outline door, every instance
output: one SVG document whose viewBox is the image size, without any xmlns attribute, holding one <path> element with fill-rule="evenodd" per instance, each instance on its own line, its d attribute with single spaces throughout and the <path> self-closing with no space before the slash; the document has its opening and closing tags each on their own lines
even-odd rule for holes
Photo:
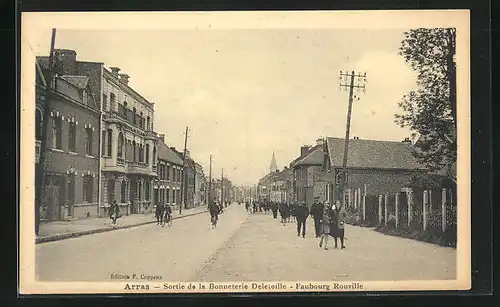
<svg viewBox="0 0 500 307">
<path fill-rule="evenodd" d="M 115 185 L 115 181 L 111 179 L 108 181 L 107 192 L 107 200 L 108 204 L 111 204 L 113 202 L 114 198 Z"/>
<path fill-rule="evenodd" d="M 65 191 L 61 188 L 62 182 L 61 178 L 57 177 L 47 177 L 47 183 L 45 189 L 45 202 L 47 206 L 47 211 L 46 215 L 49 220 L 53 221 L 62 219 L 61 205 L 63 204 L 64 197 L 63 192 Z"/>
</svg>

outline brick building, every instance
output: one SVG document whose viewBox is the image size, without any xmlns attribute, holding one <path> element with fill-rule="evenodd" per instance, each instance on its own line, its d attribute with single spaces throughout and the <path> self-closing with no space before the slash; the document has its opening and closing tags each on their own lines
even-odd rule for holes
<svg viewBox="0 0 500 307">
<path fill-rule="evenodd" d="M 41 65 L 37 65 L 36 90 L 36 115 L 35 132 L 37 148 L 35 182 L 36 186 L 43 184 L 44 194 L 40 207 L 41 220 L 61 220 L 69 218 L 88 217 L 98 215 L 99 135 L 99 123 L 100 115 L 99 104 L 95 98 L 96 94 L 91 86 L 89 77 L 64 74 L 64 71 L 59 70 L 50 85 L 53 90 L 45 94 L 47 75 L 47 64 L 42 61 Z M 45 148 L 40 147 L 44 120 L 47 126 L 47 140 Z M 49 118 L 43 119 L 43 109 L 46 102 L 50 102 L 50 109 Z M 39 154 L 41 150 L 45 150 L 45 162 L 43 166 L 39 165 Z M 41 166 L 45 172 L 45 181 L 41 182 Z"/>
<path fill-rule="evenodd" d="M 304 201 L 309 207 L 313 204 L 314 197 L 319 196 L 321 201 L 326 201 L 326 196 L 324 192 L 325 187 L 324 178 L 327 174 L 323 173 L 324 148 L 323 139 L 318 138 L 315 146 L 305 145 L 300 148 L 300 156 L 290 163 L 290 168 L 292 171 L 292 180 L 291 184 L 293 197 L 295 201 Z"/>
<path fill-rule="evenodd" d="M 159 203 L 168 204 L 174 208 L 178 208 L 180 204 L 180 195 L 182 172 L 182 159 L 169 147 L 165 143 L 164 134 L 160 134 L 157 147 L 158 149 L 158 170 L 157 168 L 158 177 L 155 181 L 154 186 L 154 202 L 156 206 Z"/>
<path fill-rule="evenodd" d="M 346 185 L 346 193 L 344 200 L 354 199 L 354 189 L 359 196 L 363 194 L 372 195 L 399 192 L 408 185 L 415 174 L 423 173 L 427 172 L 426 167 L 420 164 L 417 159 L 413 156 L 413 147 L 411 143 L 408 139 L 402 142 L 370 140 L 366 140 L 355 138 L 349 141 L 347 165 L 348 179 Z M 333 200 L 342 199 L 339 191 L 336 187 L 334 175 L 342 169 L 342 165 L 345 139 L 329 137 L 326 140 L 326 153 L 324 163 L 324 168 L 329 175 L 326 179 L 327 184 L 326 188 L 327 198 Z"/>
<path fill-rule="evenodd" d="M 100 157 L 100 165 L 101 173 L 99 177 L 100 185 L 100 207 L 97 211 L 102 215 L 106 215 L 110 202 L 116 200 L 125 214 L 141 212 L 146 212 L 152 210 L 151 200 L 152 196 L 152 183 L 156 175 L 156 147 L 157 135 L 153 130 L 154 104 L 148 101 L 128 85 L 129 76 L 125 74 L 120 74 L 120 69 L 115 67 L 108 69 L 104 67 L 104 63 L 98 62 L 78 61 L 76 51 L 64 49 L 55 49 L 57 61 L 54 69 L 61 75 L 86 77 L 88 90 L 93 96 L 97 109 L 101 111 L 101 117 L 96 126 L 100 130 L 95 133 L 99 135 L 100 141 L 96 148 Z M 42 67 L 48 67 L 48 57 L 38 57 Z"/>
</svg>

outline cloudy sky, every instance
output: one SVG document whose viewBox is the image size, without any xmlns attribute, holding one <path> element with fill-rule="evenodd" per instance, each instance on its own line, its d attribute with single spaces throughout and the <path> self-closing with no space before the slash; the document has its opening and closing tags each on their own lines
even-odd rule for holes
<svg viewBox="0 0 500 307">
<path fill-rule="evenodd" d="M 213 154 L 213 172 L 218 175 L 223 167 L 225 173 L 235 184 L 253 184 L 268 171 L 273 150 L 280 169 L 298 156 L 301 145 L 314 144 L 317 138 L 323 136 L 345 137 L 348 92 L 339 91 L 339 70 L 353 70 L 368 74 L 367 92 L 354 104 L 351 125 L 351 136 L 369 139 L 400 141 L 411 134 L 408 130 L 399 128 L 394 122 L 394 114 L 399 111 L 397 105 L 403 95 L 415 87 L 415 74 L 397 53 L 405 30 L 293 29 L 276 29 L 130 30 L 70 30 L 58 29 L 55 47 L 76 50 L 78 60 L 104 62 L 107 67 L 117 66 L 130 76 L 130 86 L 155 104 L 155 131 L 166 134 L 166 141 L 171 146 L 183 148 L 185 127 L 190 126 L 188 146 L 194 159 L 202 165 L 208 175 L 209 155 Z M 46 55 L 49 51 L 51 30 L 39 34 L 30 44 L 37 55 Z"/>
</svg>

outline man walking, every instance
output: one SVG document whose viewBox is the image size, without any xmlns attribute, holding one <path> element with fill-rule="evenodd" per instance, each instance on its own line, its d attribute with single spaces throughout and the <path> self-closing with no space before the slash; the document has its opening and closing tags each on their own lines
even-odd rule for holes
<svg viewBox="0 0 500 307">
<path fill-rule="evenodd" d="M 322 215 L 323 217 L 324 206 L 323 204 L 319 202 L 319 197 L 315 197 L 314 200 L 312 207 L 311 205 L 310 214 L 313 216 L 315 228 L 315 232 L 316 238 L 320 238 L 322 230 L 321 223 Z"/>
<path fill-rule="evenodd" d="M 305 238 L 306 230 L 306 222 L 307 218 L 309 215 L 308 209 L 305 203 L 306 202 L 300 202 L 298 206 L 296 207 L 295 211 L 297 223 L 297 232 L 299 237 L 300 237 L 301 229 L 302 227 L 302 237 Z"/>
</svg>

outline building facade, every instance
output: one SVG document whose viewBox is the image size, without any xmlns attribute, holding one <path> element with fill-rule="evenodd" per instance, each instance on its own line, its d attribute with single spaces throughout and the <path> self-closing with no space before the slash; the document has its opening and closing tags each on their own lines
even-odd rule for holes
<svg viewBox="0 0 500 307">
<path fill-rule="evenodd" d="M 101 153 L 102 168 L 101 183 L 102 195 L 101 199 L 103 208 L 108 208 L 112 201 L 116 200 L 126 214 L 152 212 L 153 182 L 157 175 L 157 134 L 153 131 L 154 105 L 133 90 L 128 84 L 129 75 L 119 73 L 120 68 L 112 67 L 110 71 L 103 67 L 103 117 L 101 133 Z"/>
<path fill-rule="evenodd" d="M 333 200 L 340 200 L 344 202 L 352 202 L 355 193 L 359 195 L 378 195 L 403 191 L 411 181 L 412 177 L 417 174 L 427 173 L 426 167 L 420 164 L 414 156 L 412 143 L 407 139 L 401 142 L 389 141 L 367 140 L 356 138 L 349 140 L 347 163 L 347 179 L 345 183 L 344 196 L 339 188 L 340 184 L 337 175 L 342 169 L 343 154 L 345 139 L 329 137 L 326 140 L 325 170 L 330 176 L 326 179 L 327 184 L 326 188 L 327 198 Z"/>
<path fill-rule="evenodd" d="M 95 98 L 95 94 L 89 86 L 89 78 L 85 76 L 66 75 L 63 70 L 57 70 L 51 84 L 47 84 L 47 63 L 37 66 L 35 130 L 36 146 L 35 175 L 35 186 L 42 185 L 43 193 L 39 210 L 41 219 L 49 221 L 97 216 L 99 211 L 98 202 L 99 145 L 99 124 L 100 114 L 99 105 Z M 42 134 L 46 123 L 47 139 L 45 146 L 41 148 Z M 43 118 L 43 111 L 45 103 L 49 103 L 49 118 Z M 44 165 L 40 165 L 39 156 L 42 149 L 46 155 Z M 46 92 L 47 85 L 51 87 L 52 91 Z M 44 171 L 44 183 L 40 178 Z"/>
<path fill-rule="evenodd" d="M 154 115 L 154 105 L 128 86 L 129 78 L 128 74 L 121 74 L 119 68 L 113 67 L 109 70 L 104 67 L 104 63 L 98 62 L 78 61 L 75 50 L 55 49 L 57 61 L 54 69 L 62 75 L 88 77 L 87 85 L 101 113 L 100 119 L 96 126 L 99 130 L 99 143 L 97 147 L 101 173 L 99 177 L 99 207 L 98 211 L 101 216 L 106 215 L 110 204 L 115 199 L 125 214 L 152 211 L 151 199 L 153 194 L 152 184 L 156 175 L 156 148 L 157 134 L 153 131 Z M 49 57 L 39 57 L 42 66 L 48 66 Z"/>
<path fill-rule="evenodd" d="M 154 203 L 156 207 L 159 203 L 168 204 L 173 208 L 179 208 L 181 198 L 180 194 L 181 190 L 182 166 L 182 161 L 174 151 L 165 144 L 164 134 L 160 134 L 157 145 L 158 151 L 158 157 L 157 172 L 158 176 L 154 183 Z"/>
</svg>

